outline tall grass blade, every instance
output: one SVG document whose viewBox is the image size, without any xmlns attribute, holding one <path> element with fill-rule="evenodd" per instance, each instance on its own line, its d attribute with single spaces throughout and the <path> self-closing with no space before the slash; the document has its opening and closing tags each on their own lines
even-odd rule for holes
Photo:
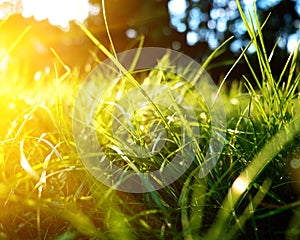
<svg viewBox="0 0 300 240">
<path fill-rule="evenodd" d="M 110 44 L 112 49 L 112 51 L 115 57 L 117 57 L 117 55 L 114 45 L 110 32 L 108 25 L 107 17 L 106 13 L 105 0 L 102 0 L 101 2 L 103 14 L 103 16 L 106 32 L 109 39 Z"/>
<path fill-rule="evenodd" d="M 36 180 L 39 180 L 39 176 L 35 170 L 33 169 L 28 160 L 26 157 L 24 150 L 24 143 L 25 139 L 22 139 L 20 143 L 20 163 L 22 168 L 32 177 Z"/>
</svg>

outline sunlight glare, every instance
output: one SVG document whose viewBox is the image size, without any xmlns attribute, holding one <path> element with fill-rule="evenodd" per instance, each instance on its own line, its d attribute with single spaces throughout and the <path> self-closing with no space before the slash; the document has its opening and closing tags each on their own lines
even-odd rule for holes
<svg viewBox="0 0 300 240">
<path fill-rule="evenodd" d="M 23 9 L 22 14 L 25 17 L 35 16 L 33 17 L 37 20 L 43 20 L 48 18 L 49 22 L 53 25 L 59 25 L 64 28 L 68 28 L 69 22 L 73 20 L 77 21 L 82 22 L 88 17 L 89 13 L 89 9 L 90 5 L 88 0 L 22 0 Z"/>
<path fill-rule="evenodd" d="M 242 194 L 247 188 L 249 184 L 248 178 L 247 180 L 245 177 L 241 176 L 239 176 L 234 182 L 232 186 L 232 187 L 233 192 L 235 192 L 239 194 Z"/>
<path fill-rule="evenodd" d="M 42 72 L 41 71 L 37 71 L 34 76 L 34 80 L 36 81 L 40 81 L 42 77 Z"/>
</svg>

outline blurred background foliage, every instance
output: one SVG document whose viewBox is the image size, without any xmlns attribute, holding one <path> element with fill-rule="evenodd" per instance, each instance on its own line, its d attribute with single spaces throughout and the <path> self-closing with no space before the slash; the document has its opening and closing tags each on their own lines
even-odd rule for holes
<svg viewBox="0 0 300 240">
<path fill-rule="evenodd" d="M 227 46 L 227 51 L 216 59 L 211 67 L 210 73 L 216 82 L 220 81 L 223 75 L 227 71 L 232 59 L 249 43 L 249 37 L 238 12 L 235 0 L 149 0 L 145 1 L 135 0 L 124 1 L 116 0 L 105 1 L 106 15 L 114 44 L 117 52 L 136 46 L 137 39 L 141 36 L 145 36 L 144 46 L 166 47 L 183 52 L 201 62 L 221 43 L 230 36 L 236 37 Z M 96 48 L 73 21 L 68 22 L 67 17 L 72 15 L 71 7 L 56 0 L 57 6 L 53 14 L 57 14 L 62 11 L 66 13 L 64 21 L 58 22 L 48 17 L 42 15 L 40 10 L 28 12 L 26 8 L 26 3 L 34 0 L 5 0 L 0 2 L 0 17 L 5 20 L 9 14 L 8 20 L 0 27 L 0 53 L 7 49 L 17 37 L 21 35 L 25 28 L 30 24 L 31 28 L 24 38 L 9 54 L 11 61 L 19 61 L 34 74 L 37 70 L 48 69 L 53 65 L 54 57 L 49 48 L 54 48 L 65 63 L 71 67 L 78 67 L 83 71 L 88 72 L 92 69 L 94 62 L 93 52 Z M 300 0 L 257 0 L 257 11 L 262 22 L 272 13 L 264 29 L 265 42 L 269 53 L 280 36 L 276 57 L 272 62 L 275 76 L 279 74 L 276 70 L 281 69 L 288 55 L 292 50 L 300 36 Z M 84 21 L 89 29 L 104 45 L 109 46 L 103 18 L 103 12 L 101 0 L 78 0 L 74 2 L 86 2 L 85 7 L 79 10 L 81 14 L 78 20 Z M 243 7 L 253 13 L 253 0 L 240 0 Z M 233 72 L 232 78 L 239 78 L 241 72 L 246 73 L 248 68 L 241 63 L 238 72 Z M 249 55 L 253 54 L 255 49 L 250 47 L 248 51 Z M 104 56 L 99 55 L 99 59 L 103 60 Z M 71 5 L 73 1 L 64 1 Z"/>
</svg>

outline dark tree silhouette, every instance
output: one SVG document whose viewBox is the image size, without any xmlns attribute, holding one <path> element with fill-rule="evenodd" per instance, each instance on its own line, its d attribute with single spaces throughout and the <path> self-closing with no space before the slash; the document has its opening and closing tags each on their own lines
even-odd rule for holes
<svg viewBox="0 0 300 240">
<path fill-rule="evenodd" d="M 106 13 L 116 47 L 120 51 L 126 48 L 132 39 L 140 35 L 145 35 L 145 46 L 155 46 L 172 48 L 183 52 L 201 62 L 214 49 L 222 42 L 230 36 L 235 36 L 234 40 L 228 44 L 228 51 L 216 60 L 219 63 L 232 58 L 239 53 L 241 48 L 246 46 L 249 42 L 249 38 L 239 14 L 235 0 L 212 0 L 208 1 L 190 0 L 153 0 L 141 1 L 137 0 L 125 1 L 111 0 L 106 2 Z M 257 0 L 257 10 L 260 20 L 264 21 L 270 12 L 271 15 L 264 29 L 265 42 L 268 50 L 270 52 L 279 36 L 281 36 L 276 53 L 276 59 L 271 63 L 276 66 L 274 69 L 274 76 L 279 75 L 280 66 L 284 63 L 288 55 L 288 49 L 291 45 L 291 36 L 295 39 L 300 39 L 300 0 Z M 95 32 L 103 39 L 105 39 L 102 16 L 96 16 L 98 24 L 92 24 L 91 29 L 99 29 Z M 212 77 L 217 81 L 226 70 L 227 66 L 222 66 L 211 70 Z M 241 0 L 242 7 L 253 13 L 253 2 Z M 92 2 L 100 4 L 101 0 L 93 0 Z M 237 72 L 233 77 L 239 77 Z M 250 48 L 249 54 L 253 53 Z M 246 65 L 243 72 L 246 72 Z"/>
</svg>

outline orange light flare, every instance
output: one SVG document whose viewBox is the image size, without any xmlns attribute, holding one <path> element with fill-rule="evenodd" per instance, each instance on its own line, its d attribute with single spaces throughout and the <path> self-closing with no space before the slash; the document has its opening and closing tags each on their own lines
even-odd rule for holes
<svg viewBox="0 0 300 240">
<path fill-rule="evenodd" d="M 87 19 L 89 15 L 98 15 L 100 11 L 100 6 L 90 4 L 88 0 L 0 0 L 0 82 L 7 84 L 14 82 L 8 79 L 18 80 L 18 84 L 23 84 L 32 85 L 32 83 L 40 81 L 44 75 L 54 74 L 61 75 L 60 67 L 63 75 L 64 67 L 59 64 L 50 49 L 54 49 L 62 59 L 66 65 L 78 66 L 79 61 L 88 57 L 82 54 L 84 47 L 77 47 L 77 44 L 82 46 L 82 39 L 84 34 L 75 29 L 70 29 L 70 21 L 76 21 L 83 22 Z M 86 55 L 90 52 L 86 48 Z"/>
<path fill-rule="evenodd" d="M 11 127 L 16 118 L 30 106 L 40 103 L 46 103 L 48 107 L 55 103 L 56 99 L 54 95 L 57 91 L 56 80 L 66 73 L 66 66 L 76 67 L 85 62 L 89 55 L 90 45 L 86 45 L 86 37 L 82 31 L 71 24 L 72 21 L 84 22 L 91 15 L 98 15 L 100 11 L 100 6 L 90 4 L 88 0 L 0 0 L 0 96 L 1 100 L 0 105 L 1 115 L 6 117 L 0 123 L 0 140 L 5 138 L 5 135 Z M 59 91 L 66 87 L 64 82 L 59 88 Z M 51 50 L 52 48 L 57 53 L 56 57 Z M 62 95 L 65 97 L 65 91 Z"/>
<path fill-rule="evenodd" d="M 81 55 L 81 59 L 85 58 L 82 53 L 83 39 L 84 34 L 78 29 L 71 28 L 70 22 L 74 21 L 83 22 L 90 16 L 99 14 L 100 10 L 100 6 L 90 4 L 88 0 L 0 0 L 0 21 L 3 20 L 2 25 L 0 22 L 0 49 L 6 49 L 11 56 L 11 59 L 16 59 L 22 64 L 22 68 L 28 64 L 33 70 L 31 78 L 36 72 L 49 66 L 53 66 L 54 57 L 50 49 L 52 48 L 63 58 L 67 59 L 67 66 L 72 61 L 78 63 Z M 30 26 L 31 28 L 21 39 L 20 36 L 24 30 Z M 78 45 L 76 51 L 73 49 L 76 44 Z M 78 56 L 70 56 L 72 55 L 80 55 Z M 88 48 L 85 52 L 88 53 Z"/>
</svg>

